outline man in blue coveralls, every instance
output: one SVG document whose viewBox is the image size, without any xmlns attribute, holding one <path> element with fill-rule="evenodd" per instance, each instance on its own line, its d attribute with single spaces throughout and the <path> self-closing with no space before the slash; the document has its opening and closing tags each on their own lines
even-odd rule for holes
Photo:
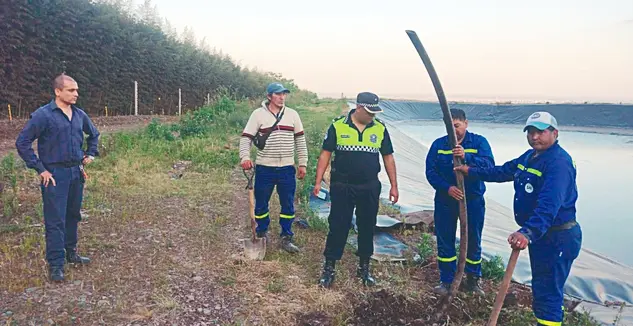
<svg viewBox="0 0 633 326">
<path fill-rule="evenodd" d="M 508 237 L 508 241 L 512 248 L 522 250 L 529 247 L 529 252 L 532 275 L 533 309 L 539 325 L 558 326 L 562 324 L 563 316 L 563 288 L 572 266 L 581 249 L 582 237 L 581 227 L 576 221 L 576 209 L 575 204 L 578 196 L 576 182 L 576 166 L 572 158 L 558 143 L 558 127 L 556 119 L 549 112 L 535 112 L 528 118 L 524 129 L 527 133 L 527 140 L 532 148 L 517 158 L 507 162 L 501 166 L 486 168 L 462 166 L 456 169 L 468 175 L 489 182 L 505 182 L 514 181 L 515 196 L 514 203 L 515 220 L 522 227 Z"/>
<path fill-rule="evenodd" d="M 494 158 L 489 143 L 483 136 L 467 131 L 468 121 L 464 111 L 459 109 L 450 109 L 458 145 L 453 149 L 447 136 L 440 137 L 433 142 L 426 157 L 426 176 L 428 181 L 436 191 L 434 217 L 435 231 L 437 239 L 438 258 L 438 264 L 440 272 L 440 283 L 433 291 L 441 296 L 447 294 L 456 272 L 457 258 L 455 242 L 459 209 L 458 201 L 464 198 L 464 194 L 456 185 L 456 181 L 453 162 L 453 158 L 462 158 L 467 165 L 483 168 L 489 168 L 494 167 Z M 466 265 L 465 270 L 467 277 L 462 289 L 480 295 L 485 295 L 479 283 L 481 276 L 481 239 L 484 223 L 485 207 L 484 194 L 486 189 L 483 182 L 474 178 L 464 178 L 468 219 L 468 243 Z"/>
<path fill-rule="evenodd" d="M 49 276 L 52 281 L 64 281 L 64 262 L 75 264 L 88 264 L 91 259 L 79 256 L 76 250 L 78 239 L 78 223 L 81 219 L 80 211 L 85 180 L 83 173 L 83 165 L 90 164 L 98 153 L 98 141 L 99 133 L 86 113 L 75 105 L 78 97 L 78 86 L 75 80 L 66 75 L 60 75 L 52 82 L 56 99 L 32 112 L 29 120 L 17 138 L 16 145 L 18 153 L 25 162 L 27 167 L 36 170 L 40 176 L 46 239 L 46 257 L 49 267 Z M 36 138 L 38 142 L 38 157 L 31 146 Z M 88 134 L 86 152 L 82 149 L 84 138 L 84 133 Z"/>
</svg>

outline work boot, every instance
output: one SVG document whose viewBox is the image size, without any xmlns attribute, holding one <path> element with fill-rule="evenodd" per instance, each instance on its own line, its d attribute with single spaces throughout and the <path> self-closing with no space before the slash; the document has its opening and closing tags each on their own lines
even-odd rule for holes
<svg viewBox="0 0 633 326">
<path fill-rule="evenodd" d="M 292 241 L 292 237 L 290 236 L 282 236 L 281 241 L 281 248 L 286 251 L 290 253 L 296 253 L 300 251 L 300 249 L 295 245 L 290 241 Z"/>
<path fill-rule="evenodd" d="M 63 266 L 50 266 L 49 269 L 49 277 L 50 281 L 55 282 L 60 282 L 64 281 L 64 270 Z"/>
<path fill-rule="evenodd" d="M 440 284 L 433 289 L 433 292 L 438 295 L 443 296 L 447 295 L 449 293 L 451 285 L 451 283 L 449 283 L 441 282 Z"/>
<path fill-rule="evenodd" d="M 259 231 L 257 232 L 256 233 L 256 237 L 259 238 L 266 238 L 267 240 L 267 231 Z"/>
<path fill-rule="evenodd" d="M 476 295 L 481 296 L 485 296 L 485 293 L 481 287 L 480 283 L 480 279 L 477 275 L 467 274 L 466 280 L 465 283 L 462 283 L 462 291 L 467 292 L 473 293 Z"/>
<path fill-rule="evenodd" d="M 329 288 L 334 281 L 335 279 L 335 265 L 336 261 L 334 260 L 330 260 L 326 259 L 323 269 L 321 279 L 320 277 L 319 284 L 320 286 L 325 288 Z"/>
<path fill-rule="evenodd" d="M 89 264 L 91 260 L 87 257 L 83 257 L 78 254 L 75 249 L 70 249 L 66 251 L 66 260 L 68 263 L 80 265 L 85 265 Z"/>
<path fill-rule="evenodd" d="M 370 258 L 362 257 L 359 261 L 359 265 L 357 271 L 357 277 L 361 278 L 362 281 L 365 286 L 372 286 L 376 284 L 375 280 L 371 275 L 369 271 L 370 263 Z"/>
</svg>

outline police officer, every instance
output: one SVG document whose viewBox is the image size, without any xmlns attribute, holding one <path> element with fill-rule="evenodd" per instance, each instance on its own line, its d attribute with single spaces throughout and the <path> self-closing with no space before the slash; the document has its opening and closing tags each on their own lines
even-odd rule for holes
<svg viewBox="0 0 633 326">
<path fill-rule="evenodd" d="M 533 310 L 539 325 L 554 326 L 561 325 L 563 318 L 563 288 L 572 266 L 581 249 L 582 237 L 581 227 L 576 220 L 576 209 L 575 204 L 578 196 L 576 182 L 576 166 L 570 155 L 558 144 L 558 125 L 556 120 L 549 112 L 535 112 L 528 118 L 524 129 L 527 133 L 527 140 L 532 148 L 519 157 L 494 168 L 483 168 L 462 166 L 456 169 L 473 177 L 490 182 L 514 182 L 515 195 L 514 206 L 515 220 L 522 227 L 508 237 L 508 241 L 512 248 L 522 250 L 528 247 L 532 274 Z"/>
<path fill-rule="evenodd" d="M 378 155 L 382 155 L 385 167 L 391 186 L 389 197 L 393 203 L 397 202 L 399 195 L 397 186 L 395 162 L 393 156 L 393 147 L 385 125 L 374 116 L 381 111 L 378 95 L 367 92 L 358 94 L 355 108 L 346 115 L 335 119 L 326 134 L 317 166 L 314 194 L 318 196 L 323 176 L 334 151 L 335 158 L 332 164 L 330 193 L 331 197 L 331 211 L 328 219 L 329 229 L 324 251 L 325 261 L 322 276 L 319 282 L 321 286 L 328 288 L 335 279 L 335 262 L 341 259 L 351 225 L 354 209 L 356 209 L 356 221 L 358 228 L 358 250 L 356 254 L 360 259 L 357 274 L 365 285 L 374 285 L 375 281 L 369 271 L 370 258 L 373 254 L 373 237 L 379 206 L 379 198 L 381 191 L 381 183 L 377 177 L 381 169 Z"/>
<path fill-rule="evenodd" d="M 75 264 L 89 264 L 90 258 L 78 256 L 76 249 L 78 238 L 78 223 L 81 219 L 80 211 L 82 202 L 85 179 L 83 175 L 83 165 L 90 164 L 98 153 L 98 141 L 99 133 L 86 113 L 75 105 L 78 97 L 78 85 L 74 79 L 66 75 L 59 75 L 53 82 L 55 99 L 34 111 L 16 141 L 17 151 L 28 167 L 34 169 L 40 175 L 46 240 L 46 257 L 49 267 L 49 276 L 51 281 L 64 281 L 64 262 Z M 35 155 L 32 145 L 37 138 L 39 157 Z M 82 149 L 84 138 L 84 133 L 88 134 L 86 152 Z"/>
<path fill-rule="evenodd" d="M 435 231 L 437 239 L 438 265 L 440 272 L 440 283 L 433 291 L 441 296 L 447 294 L 456 272 L 457 258 L 455 247 L 457 224 L 459 213 L 458 201 L 464 198 L 464 194 L 456 185 L 455 173 L 453 169 L 453 158 L 461 158 L 467 164 L 473 167 L 488 168 L 494 167 L 494 158 L 489 144 L 485 137 L 468 131 L 468 123 L 465 112 L 459 109 L 450 109 L 458 145 L 453 149 L 447 136 L 440 137 L 433 142 L 426 157 L 426 176 L 428 181 L 436 191 L 434 201 L 435 205 L 434 216 Z M 465 271 L 467 276 L 466 282 L 462 283 L 464 290 L 480 295 L 485 295 L 479 281 L 482 275 L 481 268 L 481 239 L 484 223 L 485 207 L 484 194 L 486 189 L 483 181 L 473 178 L 464 178 L 465 185 L 468 220 L 468 245 Z"/>
</svg>

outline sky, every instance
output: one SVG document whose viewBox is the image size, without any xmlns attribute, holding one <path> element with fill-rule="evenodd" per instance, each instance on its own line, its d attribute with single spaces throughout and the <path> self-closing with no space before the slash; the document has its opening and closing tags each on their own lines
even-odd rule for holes
<svg viewBox="0 0 633 326">
<path fill-rule="evenodd" d="M 230 56 L 241 66 L 264 71 L 272 71 L 294 80 L 300 87 L 328 97 L 354 97 L 358 92 L 371 91 L 383 98 L 438 100 L 427 72 L 405 31 L 409 29 L 416 31 L 432 61 L 449 101 L 513 101 L 633 102 L 633 0 L 563 0 L 551 1 L 535 0 L 527 2 L 482 0 L 458 1 L 395 0 L 391 2 L 370 0 L 272 1 L 239 0 L 227 1 L 192 0 L 153 0 L 161 16 L 168 19 L 180 32 L 187 26 L 193 29 L 198 40 L 205 36 L 208 44 Z"/>
</svg>

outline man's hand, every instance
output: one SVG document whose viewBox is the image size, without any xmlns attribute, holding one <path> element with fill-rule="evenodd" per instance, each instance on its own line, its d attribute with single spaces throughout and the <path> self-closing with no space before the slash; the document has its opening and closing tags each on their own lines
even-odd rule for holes
<svg viewBox="0 0 633 326">
<path fill-rule="evenodd" d="M 454 171 L 461 172 L 464 176 L 468 176 L 469 168 L 469 166 L 465 165 L 461 165 L 454 168 Z"/>
<path fill-rule="evenodd" d="M 397 187 L 391 187 L 389 197 L 392 203 L 394 204 L 398 201 L 399 197 L 399 192 Z"/>
<path fill-rule="evenodd" d="M 465 159 L 465 153 L 463 148 L 461 145 L 457 145 L 453 150 L 453 156 L 457 158 Z"/>
<path fill-rule="evenodd" d="M 253 165 L 251 160 L 245 160 L 245 161 L 241 163 L 241 167 L 245 170 L 249 170 L 253 168 Z"/>
<path fill-rule="evenodd" d="M 515 249 L 522 250 L 528 247 L 529 241 L 527 237 L 523 234 L 519 232 L 515 232 L 510 235 L 508 239 L 508 243 L 511 245 L 512 249 Z"/>
<path fill-rule="evenodd" d="M 319 182 L 316 182 L 313 191 L 313 195 L 316 197 L 318 197 L 320 193 L 321 187 L 321 181 L 317 181 Z"/>
<path fill-rule="evenodd" d="M 307 172 L 307 170 L 305 166 L 299 166 L 298 171 L 298 179 L 302 179 L 306 176 Z"/>
<path fill-rule="evenodd" d="M 89 156 L 84 156 L 83 161 L 82 159 L 82 163 L 83 165 L 87 165 L 93 162 L 93 158 L 92 158 Z"/>
<path fill-rule="evenodd" d="M 458 200 L 458 201 L 463 199 L 464 198 L 463 194 L 461 190 L 455 186 L 451 186 L 448 191 L 448 194 L 455 199 Z"/>
<path fill-rule="evenodd" d="M 48 183 L 51 182 L 53 186 L 57 186 L 56 185 L 55 179 L 54 179 L 52 174 L 48 171 L 45 171 L 40 174 L 42 186 L 43 184 L 45 188 L 46 187 L 50 184 Z"/>
</svg>

